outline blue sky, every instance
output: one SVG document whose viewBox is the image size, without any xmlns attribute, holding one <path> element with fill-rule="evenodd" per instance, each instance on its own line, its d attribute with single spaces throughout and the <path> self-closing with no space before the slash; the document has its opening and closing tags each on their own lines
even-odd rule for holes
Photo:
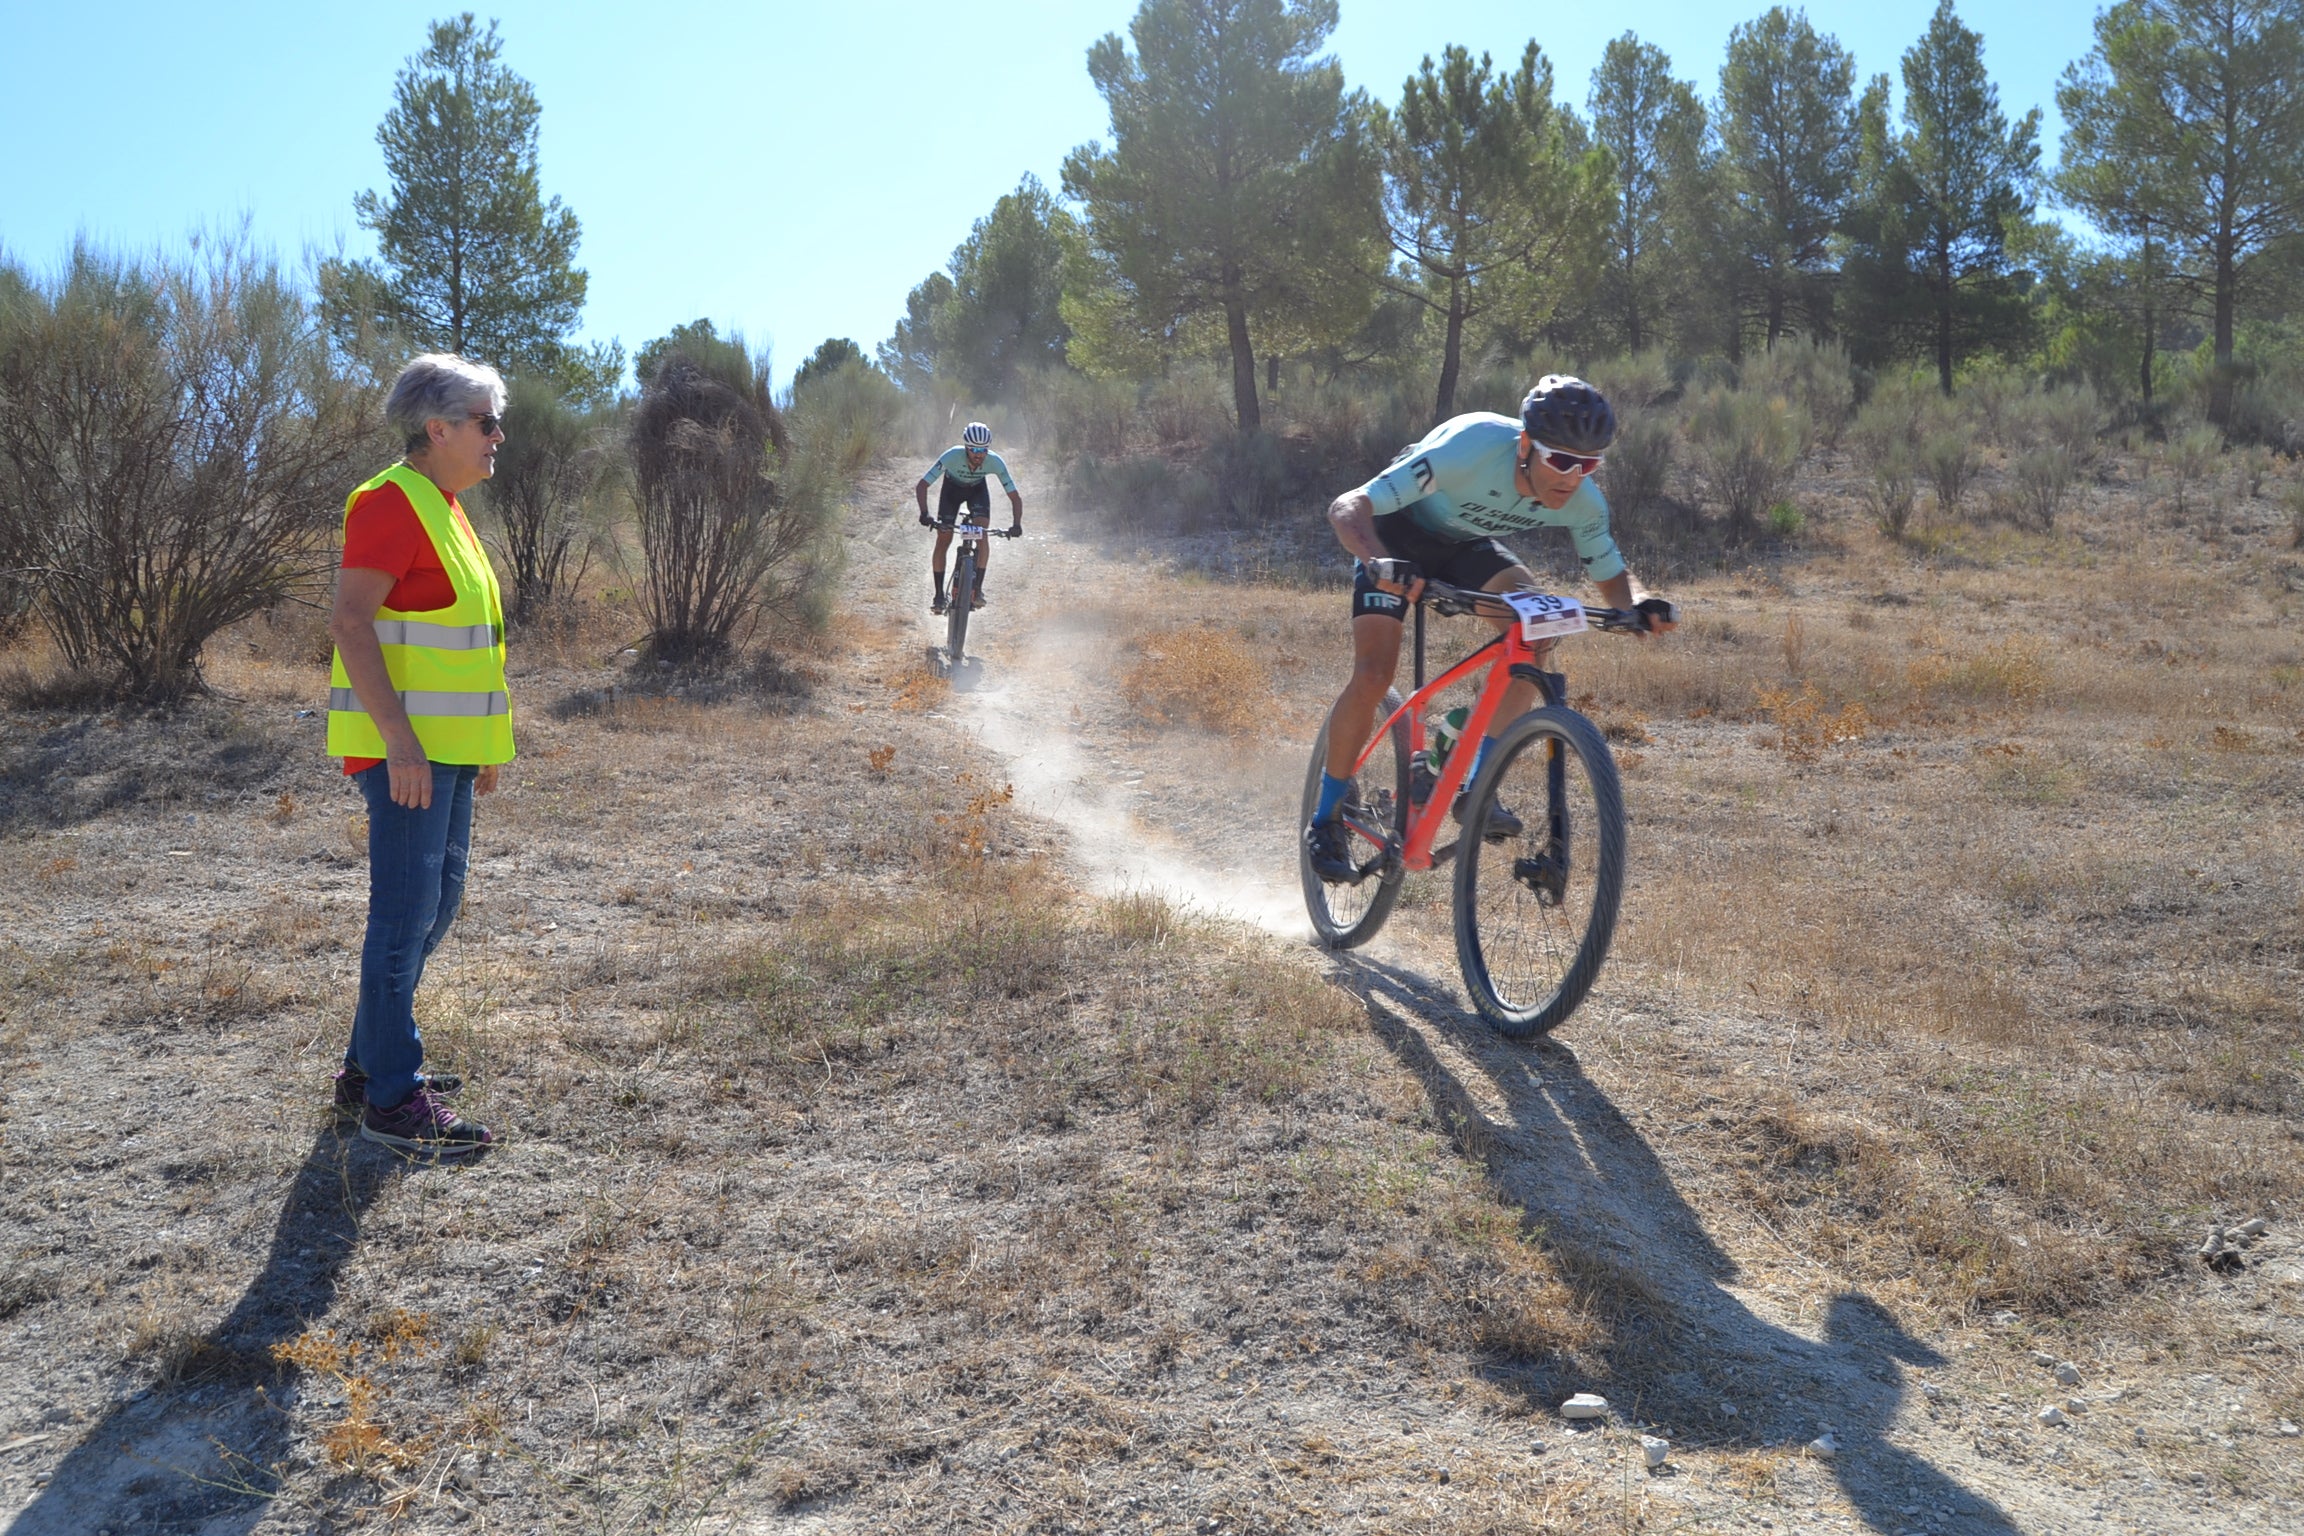
<svg viewBox="0 0 2304 1536">
<path fill-rule="evenodd" d="M 869 350 L 890 331 L 909 288 L 944 261 L 978 216 L 1029 171 L 1054 188 L 1064 154 L 1107 128 L 1083 58 L 1097 36 L 1126 29 L 1134 0 L 739 5 L 660 0 L 644 6 L 557 2 L 478 7 L 501 21 L 508 61 L 541 97 L 543 184 L 579 213 L 590 286 L 585 335 L 638 344 L 700 314 L 772 344 L 783 376 L 826 336 L 849 335 Z M 178 4 L 14 5 L 0 68 L 0 249 L 39 268 L 53 267 L 78 233 L 135 248 L 180 241 L 194 227 L 247 216 L 260 239 L 293 256 L 307 247 L 370 249 L 350 210 L 356 190 L 385 187 L 375 136 L 396 73 L 444 5 Z M 1531 35 L 1552 55 L 1560 95 L 1580 107 L 1602 47 L 1627 26 L 1671 54 L 1676 72 L 1712 94 L 1729 30 L 1765 6 L 1660 0 L 1638 7 L 1496 4 L 1435 10 L 1399 0 L 1344 0 L 1331 47 L 1350 81 L 1389 101 L 1422 56 L 1453 42 L 1513 59 Z M 2090 46 L 2095 5 L 2064 0 L 1987 10 L 1966 8 L 2010 116 L 2039 104 L 2053 163 L 2056 78 Z M 1933 0 L 1810 5 L 1809 18 L 1855 53 L 1860 76 L 1889 71 L 1926 26 Z"/>
</svg>

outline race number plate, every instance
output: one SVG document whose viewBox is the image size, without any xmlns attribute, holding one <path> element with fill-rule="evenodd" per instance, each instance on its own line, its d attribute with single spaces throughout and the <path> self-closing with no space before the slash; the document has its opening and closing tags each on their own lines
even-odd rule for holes
<svg viewBox="0 0 2304 1536">
<path fill-rule="evenodd" d="M 957 529 L 960 539 L 965 543 L 980 542 L 986 539 L 988 531 L 984 525 L 963 524 Z"/>
<path fill-rule="evenodd" d="M 1520 618 L 1522 639 L 1532 642 L 1581 632 L 1589 628 L 1584 609 L 1576 599 L 1536 593 L 1512 591 L 1499 594 Z"/>
</svg>

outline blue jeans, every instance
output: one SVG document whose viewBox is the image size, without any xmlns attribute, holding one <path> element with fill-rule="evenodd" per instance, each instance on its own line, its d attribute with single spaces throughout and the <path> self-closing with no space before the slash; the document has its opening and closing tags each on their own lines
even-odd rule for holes
<svg viewBox="0 0 2304 1536">
<path fill-rule="evenodd" d="M 389 1109 L 405 1101 L 417 1087 L 423 1058 L 422 1038 L 413 1016 L 413 1000 L 427 961 L 458 914 L 466 881 L 476 766 L 433 763 L 432 805 L 422 811 L 401 806 L 391 800 L 389 767 L 381 762 L 354 775 L 369 806 L 370 899 L 357 1005 L 345 1067 L 366 1072 L 368 1104 Z"/>
</svg>

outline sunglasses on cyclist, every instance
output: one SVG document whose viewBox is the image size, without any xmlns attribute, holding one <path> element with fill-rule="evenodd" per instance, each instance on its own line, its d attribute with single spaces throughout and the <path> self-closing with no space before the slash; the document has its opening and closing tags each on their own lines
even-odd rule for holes
<svg viewBox="0 0 2304 1536">
<path fill-rule="evenodd" d="M 502 429 L 503 416 L 493 413 L 472 413 L 469 419 L 479 424 L 483 437 L 491 437 L 497 435 Z"/>
<path fill-rule="evenodd" d="M 1591 474 L 1601 466 L 1605 455 L 1581 455 L 1551 448 L 1539 443 L 1532 443 L 1532 452 L 1555 472 Z"/>
</svg>

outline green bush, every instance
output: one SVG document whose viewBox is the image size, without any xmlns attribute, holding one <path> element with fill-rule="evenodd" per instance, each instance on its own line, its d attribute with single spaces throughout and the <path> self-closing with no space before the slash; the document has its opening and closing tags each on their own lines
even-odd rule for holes
<svg viewBox="0 0 2304 1536">
<path fill-rule="evenodd" d="M 2223 449 L 2223 436 L 2214 427 L 2198 423 L 2172 435 L 2165 448 L 2164 461 L 2171 477 L 2175 513 L 2179 518 L 2186 514 L 2193 489 L 2210 476 Z"/>
<path fill-rule="evenodd" d="M 1890 440 L 1871 462 L 1867 497 L 1876 523 L 1890 539 L 1901 541 L 1907 532 L 1916 501 L 1915 450 L 1903 439 Z"/>
<path fill-rule="evenodd" d="M 847 359 L 805 378 L 795 378 L 789 419 L 796 452 L 843 476 L 852 478 L 868 464 L 895 451 L 904 431 L 905 403 L 902 393 L 883 371 L 858 359 Z"/>
<path fill-rule="evenodd" d="M 1778 395 L 1767 396 L 1715 388 L 1700 401 L 1689 417 L 1688 432 L 1695 472 L 1707 498 L 1725 513 L 1729 538 L 1738 541 L 1751 535 L 1765 510 L 1784 498 L 1799 463 L 1808 451 L 1811 426 L 1806 409 Z"/>
<path fill-rule="evenodd" d="M 1651 347 L 1632 354 L 1599 359 L 1590 365 L 1588 379 L 1608 397 L 1621 421 L 1645 412 L 1673 390 L 1674 380 L 1669 360 L 1661 347 Z"/>
<path fill-rule="evenodd" d="M 1854 375 L 1845 347 L 1836 341 L 1791 340 L 1746 360 L 1738 372 L 1737 387 L 1746 393 L 1779 397 L 1802 406 L 1808 412 L 1814 437 L 1835 446 L 1854 411 L 1856 393 Z"/>
<path fill-rule="evenodd" d="M 1788 539 L 1796 537 L 1804 528 L 1805 518 L 1799 509 L 1789 501 L 1779 501 L 1770 507 L 1767 520 L 1770 532 L 1780 538 Z"/>
<path fill-rule="evenodd" d="M 1601 471 L 1602 487 L 1619 527 L 1632 527 L 1662 494 L 1673 468 L 1676 434 L 1671 420 L 1652 409 L 1634 416 L 1622 424 Z"/>
<path fill-rule="evenodd" d="M 2014 463 L 2012 477 L 2016 486 L 2018 505 L 2029 521 L 2043 532 L 2051 529 L 2077 475 L 2077 468 L 2071 451 L 2058 443 L 2027 450 Z"/>
<path fill-rule="evenodd" d="M 1932 489 L 1939 516 L 1948 519 L 1958 515 L 1981 467 L 1978 426 L 1960 401 L 1936 397 L 1930 401 L 1922 419 L 1919 464 Z"/>
</svg>

